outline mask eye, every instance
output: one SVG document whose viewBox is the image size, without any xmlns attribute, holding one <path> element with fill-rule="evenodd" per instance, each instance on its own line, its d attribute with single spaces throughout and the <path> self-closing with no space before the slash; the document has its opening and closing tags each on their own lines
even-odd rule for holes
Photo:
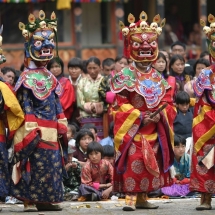
<svg viewBox="0 0 215 215">
<path fill-rule="evenodd" d="M 52 39 L 51 38 L 50 43 L 54 44 L 54 39 Z"/>
<path fill-rule="evenodd" d="M 157 46 L 157 43 L 154 41 L 149 44 L 152 46 Z"/>
<path fill-rule="evenodd" d="M 215 42 L 214 43 L 213 41 L 212 46 L 215 47 Z"/>
<path fill-rule="evenodd" d="M 34 44 L 34 46 L 38 47 L 42 45 L 42 42 L 40 41 L 36 41 Z"/>
<path fill-rule="evenodd" d="M 139 48 L 138 47 L 141 45 L 137 42 L 133 42 L 133 47 Z"/>
</svg>

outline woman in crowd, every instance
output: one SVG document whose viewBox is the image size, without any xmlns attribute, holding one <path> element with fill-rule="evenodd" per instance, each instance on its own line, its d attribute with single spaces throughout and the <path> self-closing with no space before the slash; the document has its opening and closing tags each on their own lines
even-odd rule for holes
<svg viewBox="0 0 215 215">
<path fill-rule="evenodd" d="M 173 55 L 170 61 L 169 67 L 170 71 L 170 75 L 175 77 L 176 79 L 177 90 L 184 90 L 184 85 L 193 78 L 190 77 L 192 76 L 187 75 L 184 70 L 185 68 L 185 62 L 184 58 L 180 55 Z"/>
<path fill-rule="evenodd" d="M 77 86 L 82 77 L 84 77 L 83 66 L 83 61 L 79 58 L 75 57 L 71 59 L 70 60 L 68 63 L 68 69 L 69 77 L 68 77 L 75 90 L 76 98 L 77 96 Z M 79 126 L 80 126 L 79 119 L 80 115 L 79 112 L 79 108 L 77 106 L 77 100 L 74 105 L 74 109 L 71 120 L 69 121 L 74 122 L 78 125 Z"/>
<path fill-rule="evenodd" d="M 73 108 L 75 101 L 75 94 L 74 89 L 69 80 L 69 79 L 64 76 L 64 66 L 63 61 L 59 58 L 54 57 L 49 63 L 48 62 L 47 68 L 58 80 L 62 86 L 62 90 L 63 90 L 60 97 L 60 101 L 66 118 L 69 120 L 71 117 L 73 112 Z"/>
<path fill-rule="evenodd" d="M 69 60 L 68 65 L 69 79 L 71 83 L 75 88 L 76 90 L 77 85 L 79 82 L 81 78 L 82 76 L 83 78 L 83 61 L 79 58 L 75 57 Z"/>
<path fill-rule="evenodd" d="M 128 58 L 127 58 L 124 56 L 117 56 L 115 59 L 115 73 L 116 73 L 120 72 L 123 68 L 128 66 L 129 65 L 129 61 Z"/>
<path fill-rule="evenodd" d="M 94 124 L 97 128 L 99 138 L 102 139 L 103 137 L 103 102 L 101 102 L 99 97 L 98 90 L 100 84 L 103 78 L 104 77 L 100 74 L 101 68 L 100 66 L 101 64 L 99 59 L 95 57 L 90 57 L 87 62 L 86 65 L 87 70 L 88 74 L 87 73 L 86 77 L 82 78 L 78 84 L 77 89 L 77 105 L 80 109 L 80 122 L 82 127 L 85 124 L 90 123 Z"/>
</svg>

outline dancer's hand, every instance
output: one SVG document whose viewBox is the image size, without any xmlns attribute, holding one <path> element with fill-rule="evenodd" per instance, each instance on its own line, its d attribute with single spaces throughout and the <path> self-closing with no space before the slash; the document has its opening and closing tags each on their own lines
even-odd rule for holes
<svg viewBox="0 0 215 215">
<path fill-rule="evenodd" d="M 158 114 L 152 118 L 153 122 L 156 123 L 160 120 L 160 114 Z"/>
</svg>

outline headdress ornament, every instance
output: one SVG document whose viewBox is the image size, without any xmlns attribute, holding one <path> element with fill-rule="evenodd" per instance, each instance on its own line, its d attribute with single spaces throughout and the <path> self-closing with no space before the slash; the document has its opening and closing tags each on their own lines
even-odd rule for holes
<svg viewBox="0 0 215 215">
<path fill-rule="evenodd" d="M 29 23 L 25 24 L 21 22 L 19 22 L 19 28 L 22 32 L 23 37 L 28 41 L 29 39 L 35 31 L 40 30 L 51 30 L 56 32 L 57 30 L 57 21 L 56 17 L 55 12 L 52 12 L 50 19 L 47 19 L 43 10 L 40 10 L 39 13 L 39 17 L 37 18 L 32 14 L 29 15 L 28 20 Z"/>
<path fill-rule="evenodd" d="M 162 29 L 165 24 L 165 19 L 161 20 L 160 15 L 158 14 L 153 18 L 153 22 L 149 25 L 147 22 L 147 18 L 148 18 L 147 14 L 143 11 L 142 10 L 139 17 L 139 21 L 135 23 L 135 17 L 131 14 L 128 15 L 128 22 L 130 23 L 128 27 L 121 21 L 119 23 L 123 36 L 124 34 L 125 40 L 125 47 L 124 54 L 128 57 L 132 58 L 135 61 L 139 62 L 148 61 L 152 61 L 156 59 L 158 52 L 158 48 L 156 51 L 153 46 L 150 52 L 150 47 L 147 51 L 146 47 L 152 45 L 156 45 L 152 41 L 156 41 L 158 40 L 157 39 L 162 32 Z M 137 51 L 138 47 L 140 53 L 133 53 L 132 55 L 132 52 Z M 160 22 L 160 27 L 159 25 Z M 157 41 L 156 43 L 157 46 Z"/>
<path fill-rule="evenodd" d="M 37 19 L 32 13 L 28 17 L 28 23 L 26 24 L 19 22 L 19 28 L 22 32 L 23 37 L 24 35 L 25 41 L 25 63 L 24 63 L 26 67 L 28 66 L 31 60 L 39 62 L 46 62 L 46 63 L 53 58 L 54 54 L 53 50 L 55 49 L 55 40 L 56 42 L 56 47 L 57 55 L 58 57 L 57 38 L 57 21 L 56 16 L 54 12 L 51 13 L 50 19 L 46 18 L 45 11 L 41 10 L 40 9 L 39 14 Z"/>
<path fill-rule="evenodd" d="M 201 19 L 200 20 L 200 25 L 203 26 L 203 31 L 205 34 L 207 38 L 208 48 L 208 50 L 210 54 L 210 61 L 211 61 L 215 62 L 215 17 L 211 14 L 209 14 L 208 17 L 208 21 L 210 24 L 210 26 L 206 26 L 206 24 L 205 20 Z"/>
</svg>

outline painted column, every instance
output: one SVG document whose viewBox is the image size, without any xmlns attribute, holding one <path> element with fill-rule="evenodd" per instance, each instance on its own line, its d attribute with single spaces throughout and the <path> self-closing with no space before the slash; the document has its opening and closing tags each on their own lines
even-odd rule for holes
<svg viewBox="0 0 215 215">
<path fill-rule="evenodd" d="M 206 24 L 207 22 L 207 0 L 199 0 L 199 20 L 201 19 L 205 20 Z M 206 40 L 206 36 L 203 31 L 202 29 L 201 34 L 202 42 L 201 47 L 202 51 L 208 50 Z"/>
<path fill-rule="evenodd" d="M 116 19 L 115 24 L 116 22 L 116 40 L 117 48 L 116 46 L 117 51 L 117 55 L 123 55 L 123 40 L 120 40 L 119 33 L 120 32 L 119 21 L 125 22 L 124 21 L 124 13 L 123 0 L 118 1 L 120 2 L 116 2 L 115 9 L 115 13 Z"/>
<path fill-rule="evenodd" d="M 157 9 L 157 14 L 159 14 L 161 18 L 161 21 L 164 17 L 165 13 L 164 0 L 156 0 L 157 6 L 156 5 Z M 159 37 L 158 39 L 159 49 L 163 49 L 165 46 L 165 42 L 164 33 L 163 31 L 162 33 Z M 164 32 L 164 27 L 165 28 L 164 26 L 163 30 Z"/>
<path fill-rule="evenodd" d="M 81 3 L 74 3 L 74 16 L 75 32 L 75 44 L 74 44 L 76 52 L 76 57 L 77 57 L 81 58 L 82 56 L 81 57 L 82 53 L 81 55 L 82 47 L 82 12 Z"/>
</svg>

